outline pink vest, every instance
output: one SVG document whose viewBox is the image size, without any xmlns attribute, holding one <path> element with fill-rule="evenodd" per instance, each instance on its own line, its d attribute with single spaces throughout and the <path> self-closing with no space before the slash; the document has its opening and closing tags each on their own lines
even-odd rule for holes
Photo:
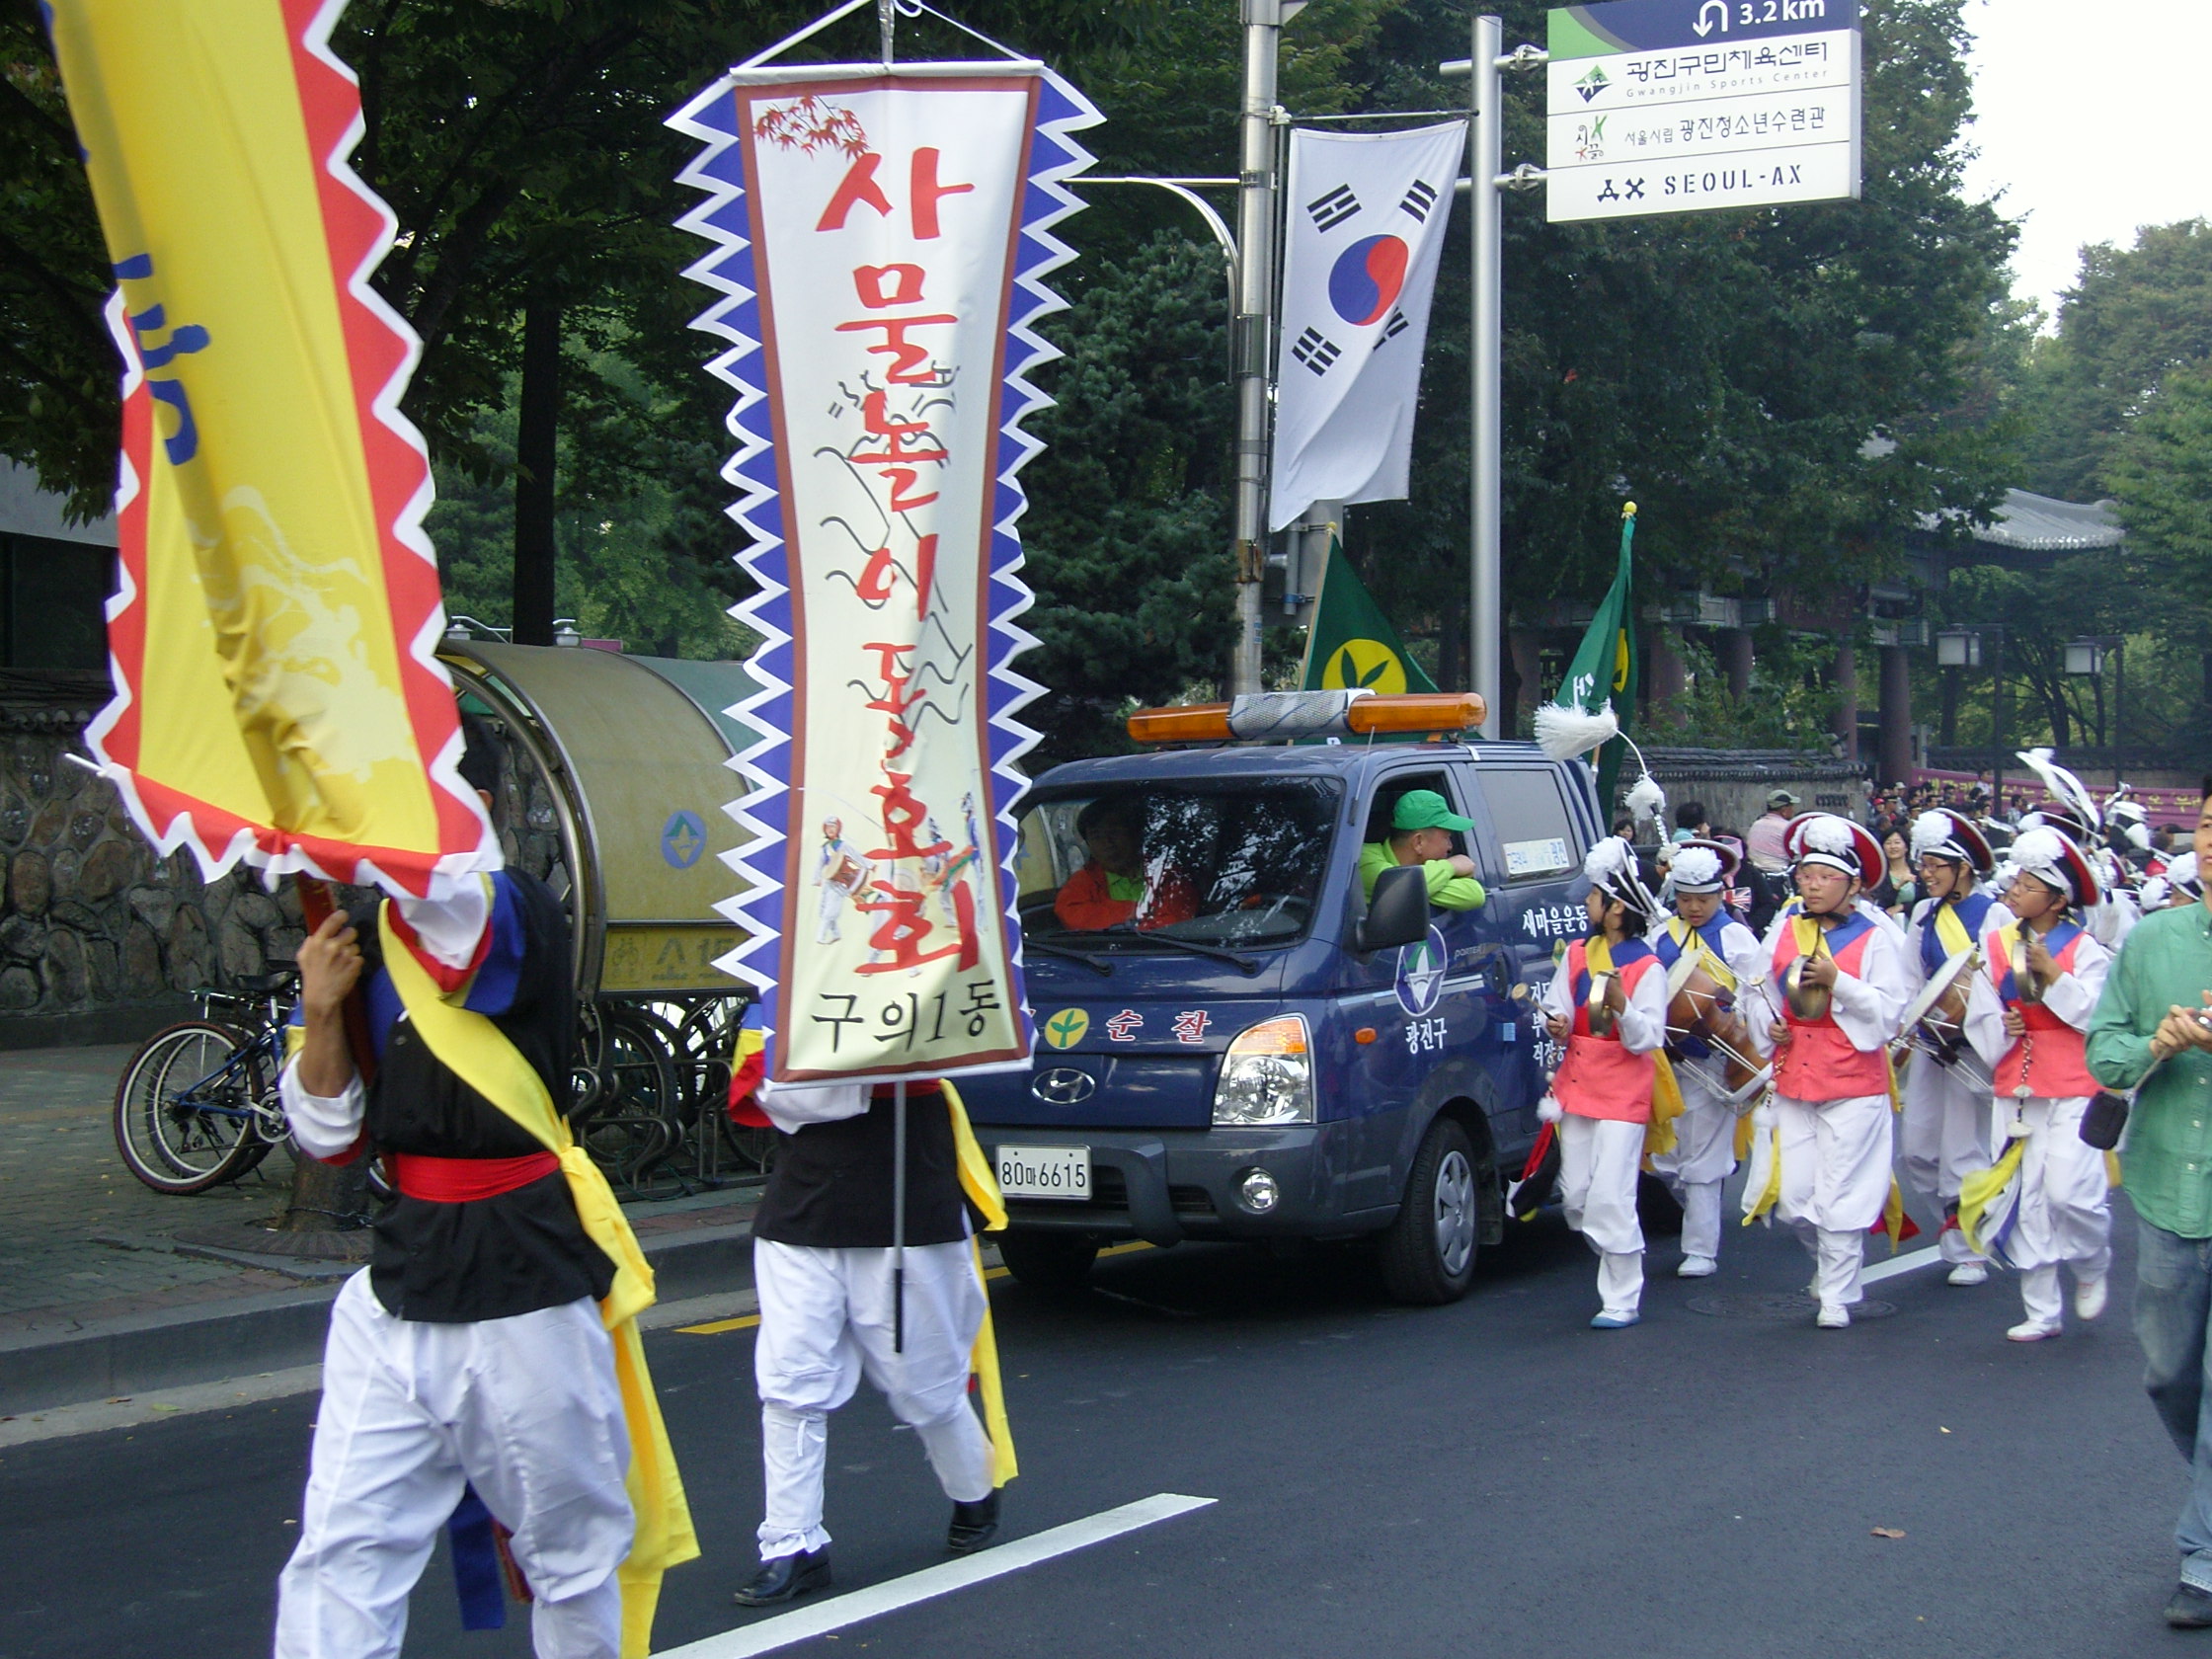
<svg viewBox="0 0 2212 1659">
<path fill-rule="evenodd" d="M 2012 1095 L 2024 1082 L 2032 1097 L 2058 1099 L 2094 1096 L 2102 1088 L 2086 1066 L 2086 1034 L 2057 1017 L 2044 1004 L 2014 1001 L 2005 1004 L 2020 1013 L 2027 1034 L 2014 1043 L 1994 1068 L 1994 1087 L 1999 1095 Z M 2012 967 L 2006 929 L 1990 934 L 1988 972 L 2002 998 L 2004 983 Z M 2078 928 L 2052 959 L 2061 974 L 2071 973 L 2084 933 Z"/>
<path fill-rule="evenodd" d="M 1783 1000 L 1783 1016 L 1792 1034 L 1776 1073 L 1776 1092 L 1794 1100 L 1823 1101 L 1888 1093 L 1889 1074 L 1886 1049 L 1859 1050 L 1835 1020 L 1832 1006 L 1818 1021 L 1804 1021 Z M 1873 924 L 1866 922 L 1861 931 L 1833 956 L 1840 974 L 1857 978 Z M 1783 975 L 1799 955 L 1793 923 L 1782 927 L 1773 960 L 1777 979 Z"/>
<path fill-rule="evenodd" d="M 1552 1092 L 1565 1112 L 1589 1118 L 1641 1123 L 1650 1123 L 1655 1069 L 1653 1056 L 1628 1052 L 1618 1035 L 1599 1036 L 1591 1031 L 1587 1001 L 1578 991 L 1572 1029 L 1563 1061 L 1552 1078 Z M 1631 995 L 1644 975 L 1660 968 L 1656 956 L 1647 954 L 1618 971 L 1624 993 Z M 1568 945 L 1567 960 L 1570 987 L 1581 987 L 1587 975 L 1587 942 L 1577 941 Z"/>
</svg>

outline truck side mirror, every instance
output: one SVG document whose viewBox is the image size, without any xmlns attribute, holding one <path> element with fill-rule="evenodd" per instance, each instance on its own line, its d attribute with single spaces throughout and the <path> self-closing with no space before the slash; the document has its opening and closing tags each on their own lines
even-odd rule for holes
<svg viewBox="0 0 2212 1659">
<path fill-rule="evenodd" d="M 1357 949 L 1362 955 L 1425 940 L 1429 924 L 1429 905 L 1425 870 L 1417 866 L 1402 866 L 1384 870 L 1379 875 L 1366 914 L 1356 930 Z"/>
</svg>

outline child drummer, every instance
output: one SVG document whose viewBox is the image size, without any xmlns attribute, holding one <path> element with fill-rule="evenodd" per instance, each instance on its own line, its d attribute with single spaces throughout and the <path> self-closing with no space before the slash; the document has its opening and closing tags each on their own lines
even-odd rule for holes
<svg viewBox="0 0 2212 1659">
<path fill-rule="evenodd" d="M 1987 1094 L 1956 1065 L 1955 1044 L 1940 1051 L 1919 1049 L 1905 1068 L 1898 1167 L 1905 1185 L 1936 1201 L 1944 1220 L 1938 1243 L 1951 1286 L 1978 1286 L 1987 1279 L 1987 1262 L 1970 1247 L 1956 1222 L 1963 1179 L 1991 1165 L 1990 1115 Z M 1907 965 L 1916 990 L 1974 951 L 1985 934 L 2014 920 L 1995 894 L 1978 884 L 1990 876 L 1996 860 L 1988 839 L 1964 816 L 1939 809 L 1923 814 L 1912 829 L 1911 848 L 1925 897 L 1914 910 L 1908 934 Z"/>
<path fill-rule="evenodd" d="M 1968 1010 L 1968 1038 L 1992 1065 L 2001 1137 L 2018 1141 L 2016 1190 L 2006 1216 L 2002 1200 L 1982 1213 L 1969 1196 L 1967 1215 L 1984 1242 L 2018 1270 L 2025 1318 L 2006 1332 L 2013 1342 L 2032 1342 L 2059 1334 L 2063 1326 L 2059 1264 L 2073 1266 L 2076 1315 L 2094 1320 L 2105 1307 L 2110 1264 L 2108 1183 L 2103 1153 L 2081 1141 L 2083 1112 L 2099 1087 L 2085 1065 L 2086 1032 L 2103 986 L 2111 955 L 2075 920 L 2075 912 L 2097 906 L 2101 891 L 2090 859 L 2077 844 L 2053 828 L 2023 831 L 2010 851 L 2018 873 L 2006 899 L 2017 922 L 1989 929 L 1983 942 L 1986 972 L 1997 996 L 1975 998 Z"/>
<path fill-rule="evenodd" d="M 1567 1051 L 1539 1114 L 1557 1124 L 1560 1148 L 1560 1190 L 1568 1224 L 1583 1234 L 1599 1258 L 1598 1285 L 1602 1304 L 1591 1328 L 1620 1329 L 1639 1322 L 1644 1241 L 1635 1204 L 1638 1175 L 1653 1105 L 1656 1054 L 1666 1038 L 1665 973 L 1644 937 L 1660 908 L 1642 879 L 1633 847 L 1617 835 L 1601 840 L 1584 861 L 1583 880 L 1591 934 L 1570 945 L 1543 1002 L 1548 1032 Z"/>
<path fill-rule="evenodd" d="M 1698 1279 L 1715 1273 L 1722 1228 L 1722 1189 L 1735 1164 L 1734 1146 L 1738 1114 L 1727 1098 L 1723 1062 L 1701 1038 L 1684 1037 L 1669 1044 L 1685 1109 L 1675 1125 L 1676 1147 L 1653 1155 L 1652 1164 L 1683 1206 L 1682 1259 L 1677 1276 Z M 1760 937 L 1722 908 L 1722 899 L 1739 863 L 1732 849 L 1714 841 L 1693 838 L 1678 846 L 1671 870 L 1674 909 L 1648 937 L 1663 971 L 1671 972 L 1687 954 L 1731 998 L 1740 1017 L 1767 1018 L 1761 988 L 1765 975 Z M 1748 1059 L 1756 1053 L 1747 1042 L 1742 1052 Z M 1742 1016 L 1747 997 L 1754 1012 Z"/>
<path fill-rule="evenodd" d="M 1883 1213 L 1889 1192 L 1892 1146 L 1888 1055 L 1910 989 L 1899 929 L 1868 917 L 1856 898 L 1885 874 L 1886 858 L 1867 830 L 1834 815 L 1814 813 L 1793 820 L 1783 834 L 1802 908 L 1778 919 L 1763 949 L 1768 1004 L 1779 1014 L 1766 1033 L 1775 1046 L 1775 1091 L 1772 1108 L 1779 1153 L 1775 1214 L 1795 1229 L 1814 1259 L 1819 1329 L 1849 1328 L 1852 1306 L 1860 1301 L 1864 1237 Z M 1747 1193 L 1747 1206 L 1763 1202 L 1763 1195 Z"/>
</svg>

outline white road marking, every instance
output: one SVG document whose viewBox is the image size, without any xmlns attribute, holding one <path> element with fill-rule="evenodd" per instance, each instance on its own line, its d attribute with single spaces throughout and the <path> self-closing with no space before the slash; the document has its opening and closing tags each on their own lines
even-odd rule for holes
<svg viewBox="0 0 2212 1659">
<path fill-rule="evenodd" d="M 1028 1567 L 1216 1503 L 1216 1499 L 1163 1493 L 1002 1544 L 976 1554 L 824 1601 L 672 1650 L 662 1650 L 661 1659 L 749 1659 Z"/>
<path fill-rule="evenodd" d="M 1941 1251 L 1936 1247 L 1929 1247 L 1862 1269 L 1860 1276 L 1862 1284 L 1876 1282 L 1938 1263 Z"/>
</svg>

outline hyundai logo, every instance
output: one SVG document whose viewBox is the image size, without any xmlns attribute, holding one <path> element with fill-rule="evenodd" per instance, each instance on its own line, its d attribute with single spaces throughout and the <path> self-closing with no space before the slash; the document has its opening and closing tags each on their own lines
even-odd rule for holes
<svg viewBox="0 0 2212 1659">
<path fill-rule="evenodd" d="M 1087 1072 L 1071 1067 L 1058 1067 L 1037 1075 L 1032 1084 L 1032 1094 L 1046 1103 L 1058 1106 L 1073 1106 L 1089 1098 L 1095 1090 L 1096 1080 Z"/>
</svg>

